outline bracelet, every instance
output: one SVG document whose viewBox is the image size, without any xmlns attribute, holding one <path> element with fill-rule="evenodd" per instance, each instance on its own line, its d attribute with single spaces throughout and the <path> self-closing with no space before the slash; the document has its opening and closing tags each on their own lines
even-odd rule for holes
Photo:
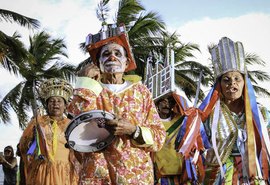
<svg viewBox="0 0 270 185">
<path fill-rule="evenodd" d="M 138 138 L 140 134 L 141 131 L 139 126 L 136 126 L 136 129 L 134 133 L 133 134 L 133 138 L 134 140 Z"/>
</svg>

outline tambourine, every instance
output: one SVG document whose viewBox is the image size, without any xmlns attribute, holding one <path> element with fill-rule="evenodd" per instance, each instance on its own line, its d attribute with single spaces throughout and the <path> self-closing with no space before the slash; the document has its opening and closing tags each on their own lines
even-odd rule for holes
<svg viewBox="0 0 270 185">
<path fill-rule="evenodd" d="M 114 140 L 115 136 L 111 134 L 108 130 L 104 128 L 106 120 L 111 120 L 115 118 L 114 114 L 101 110 L 94 110 L 86 112 L 80 114 L 71 120 L 65 132 L 65 136 L 67 141 L 66 146 L 71 148 L 79 152 L 94 152 L 99 151 L 107 147 Z"/>
</svg>

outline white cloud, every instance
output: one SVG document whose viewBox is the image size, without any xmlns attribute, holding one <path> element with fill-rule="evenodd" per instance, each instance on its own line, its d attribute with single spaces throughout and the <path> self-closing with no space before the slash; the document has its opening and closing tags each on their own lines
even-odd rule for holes
<svg viewBox="0 0 270 185">
<path fill-rule="evenodd" d="M 68 0 L 56 2 L 31 0 L 27 1 L 21 0 L 16 0 L 16 3 L 8 2 L 1 2 L 1 8 L 11 10 L 29 17 L 37 19 L 41 22 L 41 30 L 43 29 L 50 33 L 53 36 L 57 38 L 64 38 L 68 49 L 69 60 L 68 61 L 76 65 L 87 58 L 88 54 L 85 55 L 79 48 L 79 44 L 85 41 L 86 36 L 90 33 L 97 33 L 101 27 L 101 22 L 97 19 L 96 14 L 96 10 L 99 0 L 92 0 L 86 2 L 82 0 Z M 10 35 L 16 30 L 19 30 L 19 32 L 23 37 L 23 42 L 28 43 L 29 34 L 32 35 L 37 31 L 29 31 L 28 29 L 20 27 L 16 24 L 4 23 L 4 25 L 1 21 L 2 30 Z M 116 10 L 117 4 L 118 6 L 118 1 L 111 1 L 110 4 L 111 10 Z M 110 11 L 111 15 L 114 16 L 116 12 Z M 113 19 L 109 19 L 108 22 L 112 24 Z"/>
<path fill-rule="evenodd" d="M 196 21 L 189 22 L 176 30 L 181 34 L 181 40 L 188 42 L 193 42 L 199 44 L 204 56 L 207 49 L 207 45 L 211 43 L 217 43 L 221 37 L 226 36 L 230 38 L 235 41 L 241 41 L 244 45 L 245 51 L 248 52 L 256 53 L 266 60 L 270 59 L 270 53 L 267 52 L 268 48 L 268 44 L 270 41 L 270 35 L 269 37 L 270 29 L 270 14 L 249 14 L 234 18 L 211 19 L 209 18 L 204 18 L 200 20 Z M 210 57 L 210 55 L 207 56 Z"/>
<path fill-rule="evenodd" d="M 40 30 L 45 30 L 53 36 L 57 38 L 64 38 L 67 44 L 70 61 L 72 63 L 77 64 L 83 60 L 88 57 L 83 55 L 79 48 L 79 43 L 84 42 L 86 35 L 90 32 L 94 33 L 98 31 L 100 27 L 101 23 L 96 18 L 95 10 L 98 0 L 88 2 L 87 4 L 82 1 L 72 1 L 74 0 L 61 1 L 58 3 L 51 3 L 48 1 L 36 1 L 34 0 L 30 1 L 16 0 L 16 4 L 7 2 L 3 4 L 3 8 L 8 9 L 39 20 L 41 22 L 41 26 Z M 8 24 L 4 24 L 4 29 L 5 33 L 10 33 L 10 36 L 17 29 L 23 36 L 25 43 L 28 43 L 29 30 L 25 29 L 15 24 L 6 23 Z M 34 32 L 37 32 L 37 30 L 29 32 L 32 36 Z"/>
<path fill-rule="evenodd" d="M 3 152 L 5 146 L 11 145 L 13 148 L 14 149 L 16 150 L 16 146 L 18 143 L 20 139 L 21 133 L 22 135 L 22 130 L 19 128 L 19 124 L 15 116 L 15 114 L 12 110 L 12 113 L 11 122 L 6 124 L 5 125 L 1 123 L 0 126 L 1 133 L 0 136 L 0 152 Z"/>
<path fill-rule="evenodd" d="M 210 64 L 209 57 L 210 59 L 210 55 L 206 46 L 212 43 L 217 44 L 221 37 L 226 36 L 230 38 L 234 41 L 239 41 L 243 43 L 245 51 L 249 53 L 254 53 L 261 57 L 266 63 L 266 67 L 260 67 L 256 66 L 255 68 L 260 69 L 266 72 L 270 75 L 270 54 L 269 50 L 270 36 L 269 37 L 270 29 L 270 14 L 249 14 L 238 17 L 232 18 L 213 19 L 206 17 L 200 20 L 194 21 L 189 22 L 182 26 L 177 29 L 177 32 L 181 35 L 180 40 L 186 43 L 189 42 L 195 43 L 199 45 L 202 53 L 196 53 L 197 61 L 198 61 L 207 65 Z M 259 100 L 262 104 L 270 109 L 270 102 L 269 98 L 260 98 Z M 260 84 L 265 88 L 270 89 L 270 83 L 268 82 Z"/>
</svg>

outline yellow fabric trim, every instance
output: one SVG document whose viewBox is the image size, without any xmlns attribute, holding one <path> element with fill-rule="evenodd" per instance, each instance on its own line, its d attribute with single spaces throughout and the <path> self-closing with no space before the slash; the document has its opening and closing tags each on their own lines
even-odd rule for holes
<svg viewBox="0 0 270 185">
<path fill-rule="evenodd" d="M 140 127 L 143 140 L 144 140 L 145 144 L 140 144 L 133 140 L 132 141 L 133 144 L 140 147 L 148 147 L 154 144 L 154 142 L 151 130 L 149 129 L 151 128 L 141 127 Z"/>
<path fill-rule="evenodd" d="M 174 175 L 181 174 L 182 168 L 182 164 L 183 160 L 181 156 L 178 154 L 174 148 L 174 144 L 176 137 L 173 137 L 171 141 L 168 143 L 167 143 L 170 138 L 167 133 L 165 144 L 163 145 L 162 149 L 154 154 L 154 162 L 156 163 L 157 167 L 158 174 L 165 175 Z M 166 130 L 180 118 L 180 115 L 178 115 L 169 121 L 162 121 L 163 124 Z M 172 135 L 174 135 L 174 133 L 178 132 L 178 129 L 177 129 L 172 132 Z"/>
<path fill-rule="evenodd" d="M 142 77 L 137 75 L 124 75 L 123 78 L 124 80 L 129 81 L 133 83 L 136 83 L 142 80 Z"/>
<path fill-rule="evenodd" d="M 40 139 L 39 134 L 43 134 L 38 132 L 38 128 L 35 128 L 37 134 L 36 138 L 37 136 L 37 140 L 38 152 L 38 156 L 41 155 L 40 143 Z M 38 126 L 38 125 L 37 124 L 37 126 Z"/>
<path fill-rule="evenodd" d="M 77 89 L 79 88 L 83 88 L 88 89 L 94 92 L 96 95 L 97 97 L 100 94 L 103 88 L 99 82 L 95 80 L 88 77 L 77 77 L 76 80 L 75 88 Z"/>
<path fill-rule="evenodd" d="M 52 132 L 53 138 L 52 151 L 48 151 L 49 157 L 52 161 L 54 161 L 54 157 L 56 153 L 58 141 L 58 127 L 57 122 L 55 119 L 52 125 Z"/>
<path fill-rule="evenodd" d="M 231 185 L 233 184 L 232 179 L 233 181 L 233 176 L 234 168 L 233 157 L 231 157 L 227 159 L 226 164 L 226 168 L 227 170 L 225 176 L 226 181 L 225 179 L 225 185 Z"/>
<path fill-rule="evenodd" d="M 153 145 L 154 143 L 154 142 L 151 130 L 149 129 L 151 128 L 141 127 L 140 126 L 141 130 L 141 131 L 143 139 L 144 140 L 146 145 Z"/>
<path fill-rule="evenodd" d="M 16 177 L 17 180 L 16 185 L 20 185 L 21 184 L 20 181 L 21 181 L 20 174 L 20 170 L 17 170 Z"/>
<path fill-rule="evenodd" d="M 252 115 L 250 101 L 248 94 L 247 83 L 245 79 L 245 87 L 244 91 L 245 95 L 245 108 L 247 133 L 248 136 L 247 141 L 248 159 L 249 172 L 249 176 L 251 177 L 255 177 L 256 175 L 256 168 L 253 167 L 256 167 L 256 154 L 255 141 L 254 128 L 252 120 Z"/>
<path fill-rule="evenodd" d="M 138 82 L 133 83 L 133 82 L 128 86 L 122 90 L 118 92 L 113 92 L 111 93 L 115 95 L 116 94 L 120 94 L 126 91 L 134 86 L 138 84 L 142 84 L 142 82 L 140 81 Z M 109 91 L 111 90 L 109 89 L 108 89 Z M 104 88 L 106 88 L 105 86 Z"/>
</svg>

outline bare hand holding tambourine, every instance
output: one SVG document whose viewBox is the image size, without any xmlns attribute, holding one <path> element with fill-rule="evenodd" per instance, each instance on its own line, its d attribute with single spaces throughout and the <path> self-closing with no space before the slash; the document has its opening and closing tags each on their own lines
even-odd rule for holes
<svg viewBox="0 0 270 185">
<path fill-rule="evenodd" d="M 107 120 L 105 124 L 105 128 L 111 133 L 114 135 L 119 135 L 117 136 L 126 135 L 131 135 L 135 132 L 136 128 L 136 126 L 130 123 L 127 119 L 123 118 L 120 118 L 118 117 L 112 120 Z"/>
<path fill-rule="evenodd" d="M 115 136 L 127 135 L 131 135 L 136 131 L 137 127 L 133 125 L 127 120 L 123 118 L 116 117 L 112 114 L 108 112 L 101 110 L 93 110 L 86 112 L 82 113 L 73 118 L 69 124 L 65 132 L 65 136 L 67 141 L 66 147 L 72 148 L 76 151 L 81 152 L 96 152 L 106 148 L 110 143 L 114 140 Z"/>
</svg>

